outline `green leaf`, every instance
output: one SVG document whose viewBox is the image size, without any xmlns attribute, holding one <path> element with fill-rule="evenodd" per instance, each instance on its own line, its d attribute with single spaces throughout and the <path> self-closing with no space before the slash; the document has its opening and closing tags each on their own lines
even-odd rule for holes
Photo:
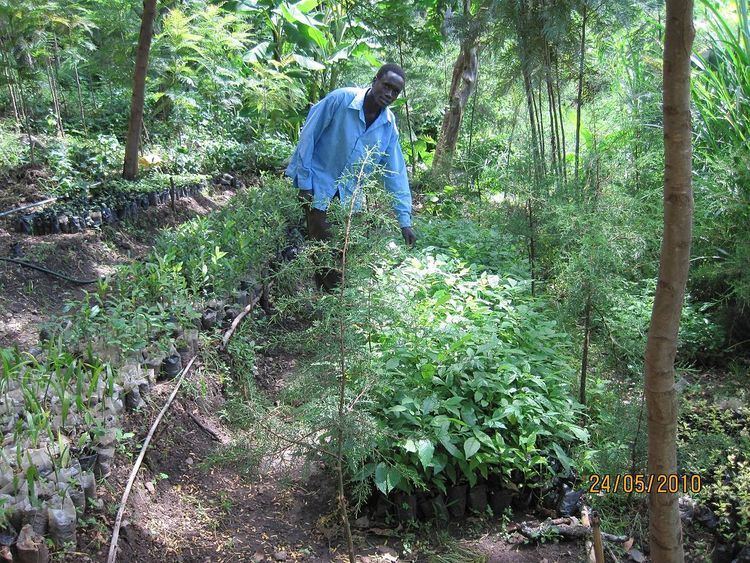
<svg viewBox="0 0 750 563">
<path fill-rule="evenodd" d="M 434 410 L 439 403 L 438 399 L 434 395 L 429 397 L 425 398 L 423 402 L 421 408 L 423 416 L 424 415 L 428 414 Z"/>
<path fill-rule="evenodd" d="M 567 455 L 561 447 L 556 443 L 552 443 L 552 447 L 554 450 L 565 471 L 566 474 L 569 474 L 571 470 L 572 461 Z"/>
<path fill-rule="evenodd" d="M 317 71 L 325 69 L 325 66 L 311 58 L 297 54 L 293 54 L 292 57 L 300 66 L 309 70 L 313 70 Z"/>
<path fill-rule="evenodd" d="M 398 367 L 400 363 L 400 359 L 397 357 L 392 357 L 386 362 L 385 367 L 387 370 L 391 370 L 396 368 Z"/>
<path fill-rule="evenodd" d="M 434 452 L 435 448 L 433 444 L 430 440 L 426 439 L 421 439 L 417 444 L 417 453 L 419 457 L 420 461 L 425 469 L 431 465 L 433 461 Z"/>
<path fill-rule="evenodd" d="M 461 453 L 456 447 L 450 440 L 450 438 L 446 435 L 444 435 L 439 438 L 440 442 L 447 451 L 454 457 L 459 459 L 463 459 L 463 455 Z"/>
<path fill-rule="evenodd" d="M 402 478 L 400 473 L 394 468 L 388 466 L 382 462 L 377 465 L 375 472 L 375 482 L 376 486 L 382 493 L 386 495 L 400 483 Z"/>
<path fill-rule="evenodd" d="M 323 32 L 313 26 L 305 25 L 303 27 L 303 31 L 307 36 L 310 39 L 316 43 L 321 49 L 326 50 L 328 44 L 328 40 Z"/>
<path fill-rule="evenodd" d="M 408 452 L 413 453 L 417 452 L 417 446 L 416 442 L 412 439 L 407 439 L 405 443 L 404 444 L 404 449 Z"/>
<path fill-rule="evenodd" d="M 307 13 L 313 10 L 318 4 L 318 0 L 301 0 L 292 6 L 303 13 Z"/>
<path fill-rule="evenodd" d="M 575 425 L 571 424 L 568 428 L 578 439 L 584 442 L 588 441 L 589 435 L 587 431 Z"/>
<path fill-rule="evenodd" d="M 478 452 L 481 446 L 480 442 L 473 436 L 469 438 L 464 442 L 464 452 L 467 460 Z"/>
</svg>

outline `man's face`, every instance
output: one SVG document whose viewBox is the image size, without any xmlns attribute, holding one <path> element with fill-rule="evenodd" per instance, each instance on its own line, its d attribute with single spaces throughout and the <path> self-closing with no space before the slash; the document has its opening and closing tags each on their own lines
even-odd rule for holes
<svg viewBox="0 0 750 563">
<path fill-rule="evenodd" d="M 372 82 L 371 93 L 372 97 L 376 104 L 382 108 L 386 107 L 393 103 L 404 88 L 404 80 L 397 74 L 389 70 L 379 78 L 377 78 Z"/>
</svg>

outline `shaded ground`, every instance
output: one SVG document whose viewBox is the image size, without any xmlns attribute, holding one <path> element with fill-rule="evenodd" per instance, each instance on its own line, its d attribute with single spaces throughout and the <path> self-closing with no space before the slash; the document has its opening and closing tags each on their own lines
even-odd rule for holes
<svg viewBox="0 0 750 563">
<path fill-rule="evenodd" d="M 148 209 L 133 222 L 75 234 L 32 236 L 12 232 L 12 219 L 0 220 L 0 256 L 15 256 L 77 279 L 94 279 L 113 272 L 115 266 L 143 257 L 149 251 L 156 236 L 161 229 L 179 224 L 198 215 L 204 215 L 222 206 L 235 192 L 222 191 L 207 197 L 201 196 L 177 200 L 174 212 L 166 205 Z M 37 345 L 40 324 L 52 318 L 61 311 L 66 302 L 80 298 L 86 289 L 92 290 L 96 285 L 78 285 L 16 264 L 0 261 L 0 347 L 18 345 L 23 350 Z"/>
</svg>

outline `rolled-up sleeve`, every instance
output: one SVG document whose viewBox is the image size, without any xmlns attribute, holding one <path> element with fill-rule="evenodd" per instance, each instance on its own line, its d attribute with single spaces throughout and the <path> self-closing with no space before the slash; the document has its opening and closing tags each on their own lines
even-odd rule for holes
<svg viewBox="0 0 750 563">
<path fill-rule="evenodd" d="M 394 196 L 393 207 L 400 227 L 412 227 L 412 200 L 405 161 L 400 145 L 398 132 L 394 129 L 380 164 L 384 169 L 384 183 L 386 190 Z"/>
<path fill-rule="evenodd" d="M 311 108 L 300 134 L 300 138 L 297 147 L 290 164 L 286 171 L 287 175 L 296 178 L 298 188 L 304 190 L 313 190 L 313 179 L 312 164 L 315 145 L 321 134 L 330 123 L 340 100 L 336 95 L 329 95 Z"/>
</svg>

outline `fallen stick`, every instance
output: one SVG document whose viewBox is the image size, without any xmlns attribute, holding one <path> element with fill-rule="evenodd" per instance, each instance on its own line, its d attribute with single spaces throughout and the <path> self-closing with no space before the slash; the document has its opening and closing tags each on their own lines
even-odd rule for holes
<svg viewBox="0 0 750 563">
<path fill-rule="evenodd" d="M 192 420 L 203 430 L 208 434 L 215 440 L 224 443 L 224 440 L 213 430 L 208 427 L 196 416 L 192 412 L 186 411 Z"/>
<path fill-rule="evenodd" d="M 194 356 L 183 370 L 172 392 L 153 423 L 143 444 L 139 455 L 132 469 L 121 500 L 114 527 L 113 534 L 107 559 L 107 563 L 114 563 L 116 556 L 120 529 L 124 512 L 129 495 L 145 455 L 148 446 L 153 436 L 155 431 L 169 407 L 173 401 L 186 375 L 190 370 L 197 356 Z"/>
<path fill-rule="evenodd" d="M 568 518 L 561 518 L 543 523 L 537 527 L 533 527 L 525 522 L 520 524 L 516 530 L 526 538 L 537 541 L 546 532 L 550 532 L 555 533 L 567 539 L 585 539 L 590 538 L 593 532 L 591 527 L 580 524 Z M 614 543 L 623 543 L 630 539 L 626 536 L 618 536 L 610 534 L 601 531 L 601 536 L 603 540 Z"/>
<path fill-rule="evenodd" d="M 241 322 L 252 310 L 261 298 L 262 294 L 252 299 L 242 312 L 235 317 L 230 327 L 224 335 L 222 339 L 221 350 L 226 349 L 227 344 Z"/>
</svg>

